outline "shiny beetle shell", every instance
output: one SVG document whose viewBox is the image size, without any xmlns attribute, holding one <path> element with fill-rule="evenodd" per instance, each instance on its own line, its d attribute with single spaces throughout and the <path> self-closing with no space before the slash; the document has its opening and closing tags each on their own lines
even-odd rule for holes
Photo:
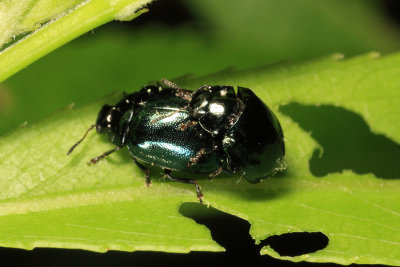
<svg viewBox="0 0 400 267">
<path fill-rule="evenodd" d="M 202 86 L 194 91 L 185 90 L 171 82 L 163 80 L 163 84 L 145 86 L 139 91 L 125 96 L 114 106 L 104 105 L 98 115 L 96 123 L 89 130 L 95 127 L 98 133 L 107 133 L 110 140 L 116 147 L 91 160 L 89 163 L 95 163 L 100 159 L 126 146 L 136 164 L 146 172 L 146 184 L 150 184 L 149 165 L 157 166 L 163 169 L 169 179 L 181 182 L 195 184 L 198 198 L 202 200 L 202 194 L 196 180 L 191 179 L 173 178 L 171 172 L 195 173 L 204 174 L 211 178 L 217 176 L 222 172 L 235 173 L 245 178 L 252 183 L 257 183 L 262 179 L 273 174 L 282 167 L 285 150 L 283 132 L 277 117 L 249 88 L 237 87 L 237 93 L 232 86 L 208 85 Z M 87 131 L 83 138 L 71 148 L 68 154 L 85 138 Z"/>
</svg>

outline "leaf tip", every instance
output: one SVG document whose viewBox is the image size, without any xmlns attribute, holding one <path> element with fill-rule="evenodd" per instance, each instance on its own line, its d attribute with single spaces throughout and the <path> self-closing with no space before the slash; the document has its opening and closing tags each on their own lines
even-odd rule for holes
<svg viewBox="0 0 400 267">
<path fill-rule="evenodd" d="M 140 0 L 128 5 L 122 9 L 115 15 L 115 19 L 121 21 L 129 21 L 139 16 L 144 13 L 148 12 L 150 10 L 144 7 L 148 4 L 153 1 L 151 0 Z"/>
</svg>

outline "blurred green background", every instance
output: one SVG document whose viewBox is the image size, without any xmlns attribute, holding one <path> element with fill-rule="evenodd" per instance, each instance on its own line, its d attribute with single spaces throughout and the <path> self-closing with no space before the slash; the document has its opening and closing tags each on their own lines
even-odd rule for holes
<svg viewBox="0 0 400 267">
<path fill-rule="evenodd" d="M 262 65 L 277 61 L 301 61 L 337 52 L 352 56 L 371 51 L 378 51 L 384 54 L 400 50 L 400 41 L 399 4 L 395 1 L 369 0 L 331 0 L 327 1 L 311 0 L 243 0 L 158 0 L 149 6 L 151 11 L 130 22 L 113 22 L 92 31 L 51 53 L 0 84 L 0 135 L 8 132 L 25 122 L 34 123 L 73 103 L 79 106 L 93 101 L 114 91 L 130 91 L 137 90 L 143 85 L 164 78 L 172 79 L 186 75 L 205 75 L 229 68 L 248 68 Z"/>
</svg>

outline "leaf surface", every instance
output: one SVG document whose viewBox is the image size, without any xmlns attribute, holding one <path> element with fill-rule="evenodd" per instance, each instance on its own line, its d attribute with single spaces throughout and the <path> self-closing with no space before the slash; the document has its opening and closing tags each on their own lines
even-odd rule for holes
<svg viewBox="0 0 400 267">
<path fill-rule="evenodd" d="M 253 69 L 221 72 L 213 75 L 179 81 L 186 88 L 193 89 L 204 84 L 228 84 L 249 87 L 272 108 L 280 120 L 285 134 L 287 154 L 287 169 L 279 175 L 254 186 L 239 177 L 223 177 L 212 180 L 200 180 L 206 203 L 216 208 L 248 220 L 251 224 L 251 235 L 258 242 L 272 235 L 294 232 L 321 232 L 329 238 L 328 247 L 317 252 L 295 257 L 282 257 L 269 247 L 263 248 L 261 253 L 294 261 L 331 262 L 344 264 L 357 263 L 400 265 L 400 195 L 400 172 L 396 166 L 399 158 L 400 128 L 398 117 L 400 110 L 400 53 L 380 57 L 376 52 L 344 60 L 338 55 L 303 63 L 280 63 Z M 106 103 L 115 103 L 120 96 L 116 94 L 91 105 L 76 109 L 69 108 L 38 124 L 20 129 L 0 139 L 0 200 L 0 245 L 30 249 L 37 246 L 48 247 L 81 248 L 95 251 L 118 250 L 148 250 L 186 253 L 191 250 L 218 251 L 224 250 L 213 241 L 207 229 L 178 213 L 182 202 L 197 202 L 193 186 L 161 180 L 160 173 L 155 172 L 151 189 L 144 186 L 144 175 L 132 162 L 126 150 L 118 152 L 94 166 L 89 167 L 84 163 L 112 147 L 106 138 L 93 133 L 67 158 L 65 154 L 69 147 L 80 138 L 89 125 L 93 123 L 101 106 Z M 333 151 L 329 147 L 329 142 L 338 136 L 351 142 L 338 142 Z M 367 169 L 361 169 L 352 158 L 372 155 L 363 159 Z M 361 146 L 347 148 L 360 141 Z M 325 128 L 317 128 L 323 123 L 327 124 Z M 325 159 L 329 164 L 321 166 Z M 375 167 L 374 161 L 382 162 Z M 307 121 L 299 115 L 306 115 Z"/>
</svg>

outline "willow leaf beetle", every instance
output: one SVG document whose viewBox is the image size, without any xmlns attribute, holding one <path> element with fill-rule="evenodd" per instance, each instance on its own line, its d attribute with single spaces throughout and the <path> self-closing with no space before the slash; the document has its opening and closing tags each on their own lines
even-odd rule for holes
<svg viewBox="0 0 400 267">
<path fill-rule="evenodd" d="M 108 133 L 109 140 L 117 147 L 90 160 L 87 164 L 94 164 L 101 159 L 126 146 L 134 161 L 146 174 L 146 186 L 151 185 L 149 166 L 154 165 L 163 169 L 166 177 L 171 180 L 195 185 L 198 198 L 202 204 L 203 195 L 197 181 L 193 179 L 174 178 L 170 173 L 175 172 L 206 174 L 210 179 L 218 175 L 223 171 L 230 173 L 238 173 L 244 177 L 251 183 L 257 183 L 263 178 L 272 175 L 282 167 L 285 150 L 282 128 L 276 116 L 250 89 L 238 87 L 236 92 L 232 86 L 214 86 L 204 85 L 194 91 L 186 90 L 167 80 L 162 80 L 160 84 L 144 86 L 140 91 L 126 95 L 114 106 L 104 105 L 98 114 L 96 123 L 90 126 L 82 138 L 69 149 L 68 155 L 82 142 L 90 130 L 96 127 L 97 133 Z"/>
</svg>

